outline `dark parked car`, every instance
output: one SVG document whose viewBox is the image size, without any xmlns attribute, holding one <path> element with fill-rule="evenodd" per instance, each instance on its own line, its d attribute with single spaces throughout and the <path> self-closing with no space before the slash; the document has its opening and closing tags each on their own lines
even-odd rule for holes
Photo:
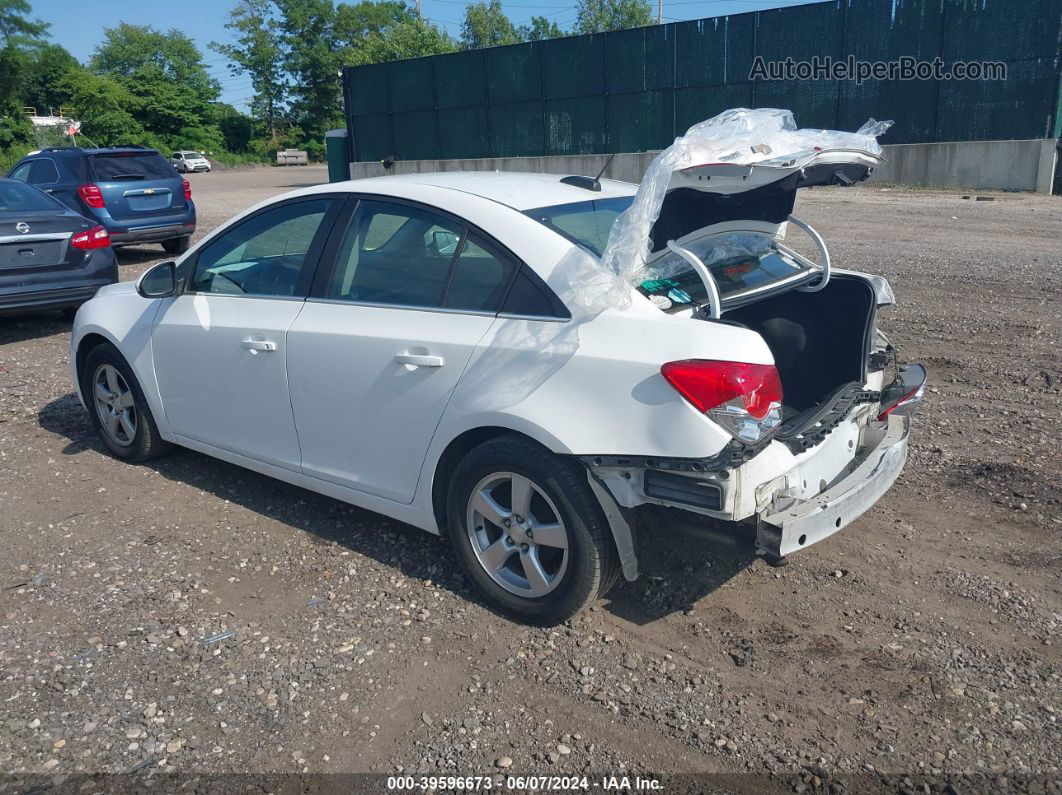
<svg viewBox="0 0 1062 795">
<path fill-rule="evenodd" d="M 158 241 L 169 254 L 178 254 L 186 251 L 196 224 L 195 208 L 189 184 L 161 154 L 155 150 L 134 146 L 88 149 L 76 147 L 46 149 L 29 155 L 17 163 L 8 176 L 40 188 L 80 214 L 93 219 L 107 229 L 114 246 Z"/>
<path fill-rule="evenodd" d="M 72 311 L 82 303 L 93 297 L 99 288 L 118 281 L 117 263 L 107 230 L 96 222 L 80 215 L 40 190 L 15 180 L 0 177 L 0 313 L 40 309 L 64 309 Z"/>
</svg>

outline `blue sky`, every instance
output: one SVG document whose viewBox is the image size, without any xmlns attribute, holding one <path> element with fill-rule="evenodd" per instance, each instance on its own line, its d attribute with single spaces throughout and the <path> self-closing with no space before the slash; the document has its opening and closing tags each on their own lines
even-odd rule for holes
<svg viewBox="0 0 1062 795">
<path fill-rule="evenodd" d="M 148 1 L 138 3 L 110 0 L 94 3 L 89 10 L 83 0 L 31 0 L 34 16 L 51 24 L 51 37 L 82 61 L 87 59 L 101 39 L 103 29 L 123 21 L 135 24 L 147 24 L 163 30 L 177 28 L 195 40 L 203 52 L 208 67 L 222 85 L 222 100 L 244 109 L 252 91 L 249 78 L 232 76 L 227 69 L 225 59 L 206 47 L 210 41 L 228 42 L 230 33 L 224 27 L 229 9 L 234 3 L 229 0 L 185 0 L 174 5 Z M 747 12 L 767 8 L 801 4 L 811 0 L 664 0 L 665 22 Z M 575 0 L 542 0 L 541 4 L 527 0 L 503 1 L 503 7 L 515 23 L 525 22 L 533 15 L 546 15 L 564 28 L 570 27 L 576 18 Z M 422 0 L 422 13 L 457 37 L 467 0 Z M 656 0 L 650 0 L 655 14 Z"/>
</svg>

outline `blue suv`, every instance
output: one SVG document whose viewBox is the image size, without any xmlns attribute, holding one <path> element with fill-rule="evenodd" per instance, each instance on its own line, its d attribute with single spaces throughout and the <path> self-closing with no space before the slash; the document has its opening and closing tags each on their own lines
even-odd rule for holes
<svg viewBox="0 0 1062 795">
<path fill-rule="evenodd" d="M 167 253 L 180 254 L 187 250 L 196 225 L 195 209 L 189 184 L 158 151 L 138 146 L 118 146 L 89 149 L 77 147 L 49 148 L 30 154 L 16 164 L 7 176 L 36 186 L 87 218 L 93 219 L 106 228 L 114 246 L 153 242 L 160 242 Z"/>
</svg>

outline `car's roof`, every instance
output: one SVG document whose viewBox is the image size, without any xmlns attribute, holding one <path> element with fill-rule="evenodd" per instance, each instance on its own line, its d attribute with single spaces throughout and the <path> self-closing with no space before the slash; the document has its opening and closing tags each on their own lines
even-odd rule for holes
<svg viewBox="0 0 1062 795">
<path fill-rule="evenodd" d="M 131 146 L 116 146 L 114 147 L 98 147 L 94 148 L 72 147 L 57 147 L 47 148 L 32 152 L 26 157 L 45 155 L 51 156 L 58 155 L 91 155 L 125 153 L 158 154 L 158 150 L 150 148 Z"/>
<path fill-rule="evenodd" d="M 424 185 L 459 191 L 488 199 L 521 211 L 540 207 L 599 199 L 634 196 L 638 185 L 609 179 L 600 179 L 601 191 L 594 191 L 560 182 L 564 175 L 553 174 L 489 171 L 467 171 L 406 174 L 352 180 L 342 184 L 352 191 L 367 192 L 382 188 L 389 194 L 393 193 L 395 186 L 403 183 L 411 185 Z M 334 190 L 337 185 L 325 186 Z"/>
</svg>

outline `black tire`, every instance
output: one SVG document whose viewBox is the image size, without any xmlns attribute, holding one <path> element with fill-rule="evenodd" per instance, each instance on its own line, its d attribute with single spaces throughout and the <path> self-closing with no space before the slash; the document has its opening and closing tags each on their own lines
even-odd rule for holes
<svg viewBox="0 0 1062 795">
<path fill-rule="evenodd" d="M 502 436 L 489 441 L 473 449 L 458 464 L 450 481 L 447 501 L 448 535 L 457 556 L 474 585 L 492 608 L 520 622 L 542 626 L 551 626 L 571 618 L 602 596 L 618 577 L 619 565 L 610 529 L 580 467 L 529 440 L 514 436 Z M 512 473 L 530 480 L 537 491 L 553 504 L 545 510 L 555 510 L 567 536 L 566 563 L 551 591 L 536 597 L 517 595 L 499 584 L 480 561 L 473 547 L 476 542 L 468 530 L 469 501 L 477 487 L 496 473 Z M 513 552 L 522 566 L 522 553 L 515 547 Z M 502 534 L 511 532 L 492 524 Z"/>
<path fill-rule="evenodd" d="M 189 249 L 191 236 L 186 236 L 162 241 L 161 245 L 167 253 L 177 255 L 185 253 Z"/>
<path fill-rule="evenodd" d="M 140 463 L 163 455 L 173 448 L 171 444 L 162 439 L 143 393 L 130 367 L 115 347 L 108 343 L 102 343 L 91 350 L 87 355 L 79 373 L 80 386 L 92 424 L 109 451 L 117 458 L 132 463 Z M 104 427 L 95 399 L 94 381 L 104 365 L 109 365 L 118 371 L 132 395 L 135 414 L 135 432 L 127 444 L 122 444 L 115 440 Z"/>
</svg>

